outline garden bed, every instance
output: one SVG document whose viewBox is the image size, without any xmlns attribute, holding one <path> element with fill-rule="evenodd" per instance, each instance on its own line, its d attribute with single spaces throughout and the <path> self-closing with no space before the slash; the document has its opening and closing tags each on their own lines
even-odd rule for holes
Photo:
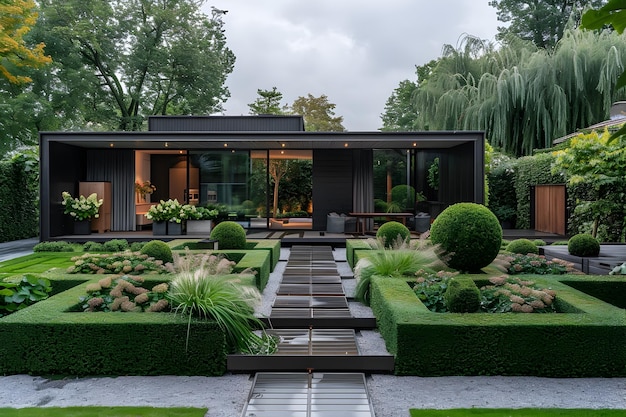
<svg viewBox="0 0 626 417">
<path fill-rule="evenodd" d="M 574 276 L 546 277 L 532 276 L 532 280 L 557 291 L 557 308 L 562 314 L 522 314 L 516 313 L 488 314 L 472 313 L 466 314 L 434 313 L 426 309 L 405 280 L 379 277 L 372 278 L 372 307 L 388 349 L 396 358 L 396 374 L 403 375 L 436 376 L 453 375 L 526 375 L 550 377 L 613 377 L 626 375 L 626 317 L 624 311 L 577 290 L 561 281 L 584 282 L 585 277 Z M 474 276 L 476 280 L 485 280 L 480 276 Z"/>
</svg>

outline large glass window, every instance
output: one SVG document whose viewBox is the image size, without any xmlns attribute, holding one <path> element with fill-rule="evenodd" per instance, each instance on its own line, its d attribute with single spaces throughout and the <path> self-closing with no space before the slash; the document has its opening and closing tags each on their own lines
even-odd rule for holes
<svg viewBox="0 0 626 417">
<path fill-rule="evenodd" d="M 379 150 L 374 150 L 373 158 L 374 166 L 374 198 L 375 210 L 378 212 L 413 212 L 415 209 L 416 197 L 416 191 L 413 182 L 412 176 L 414 159 L 410 151 L 397 149 L 389 150 L 381 149 Z"/>
</svg>

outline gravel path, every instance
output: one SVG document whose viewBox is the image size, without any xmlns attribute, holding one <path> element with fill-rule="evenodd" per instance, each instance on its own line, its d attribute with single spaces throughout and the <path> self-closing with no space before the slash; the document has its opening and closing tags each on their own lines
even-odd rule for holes
<svg viewBox="0 0 626 417">
<path fill-rule="evenodd" d="M 474 407 L 497 408 L 508 407 L 515 408 L 532 407 L 555 408 L 609 408 L 626 410 L 626 378 L 588 378 L 566 379 L 526 377 L 401 377 L 390 375 L 370 375 L 367 380 L 376 417 L 393 417 L 408 416 L 408 408 L 469 408 Z M 246 374 L 228 374 L 218 377 L 159 376 L 155 377 L 125 376 L 110 378 L 87 378 L 52 380 L 36 376 L 18 375 L 0 377 L 0 406 L 18 408 L 55 406 L 59 407 L 93 405 L 116 406 L 201 407 L 209 408 L 206 417 L 240 417 L 253 382 L 251 376 Z M 362 353 L 374 353 L 386 352 L 384 343 L 376 331 L 360 332 L 357 339 Z M 273 274 L 263 296 L 263 305 L 256 310 L 258 314 L 268 314 L 285 262 L 281 262 Z M 345 250 L 339 249 L 334 252 L 342 275 L 349 273 L 345 261 Z M 371 314 L 371 310 L 352 302 L 349 306 L 356 317 Z M 346 294 L 353 290 L 353 280 L 345 280 Z M 288 249 L 283 249 L 280 256 L 283 261 L 288 258 Z"/>
</svg>

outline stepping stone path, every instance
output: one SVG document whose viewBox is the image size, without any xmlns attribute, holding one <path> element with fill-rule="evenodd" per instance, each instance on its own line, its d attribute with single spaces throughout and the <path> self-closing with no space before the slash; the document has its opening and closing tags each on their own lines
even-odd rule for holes
<svg viewBox="0 0 626 417">
<path fill-rule="evenodd" d="M 301 324 L 296 328 L 272 328 L 267 332 L 277 336 L 279 340 L 277 352 L 273 355 L 263 356 L 229 355 L 228 369 L 237 372 L 247 371 L 255 373 L 254 383 L 241 417 L 303 417 L 314 416 L 373 417 L 374 413 L 367 389 L 365 372 L 391 372 L 393 368 L 393 355 L 365 356 L 360 354 L 356 340 L 356 328 L 362 327 L 362 322 L 352 316 L 330 246 L 295 246 L 291 248 L 289 258 L 269 318 L 269 324 L 284 322 L 291 324 Z M 354 328 L 333 328 L 329 323 L 335 322 L 341 326 L 351 323 L 352 319 L 355 324 Z M 320 323 L 324 328 L 315 328 Z"/>
</svg>

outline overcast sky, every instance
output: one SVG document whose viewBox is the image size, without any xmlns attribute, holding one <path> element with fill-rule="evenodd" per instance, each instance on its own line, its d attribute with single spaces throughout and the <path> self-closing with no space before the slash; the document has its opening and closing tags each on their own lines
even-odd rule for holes
<svg viewBox="0 0 626 417">
<path fill-rule="evenodd" d="M 295 0 L 210 0 L 203 8 L 210 16 L 211 6 L 228 11 L 224 18 L 227 43 L 236 56 L 235 67 L 227 81 L 231 96 L 225 105 L 226 115 L 244 115 L 250 113 L 247 105 L 255 100 L 257 89 L 271 90 L 275 86 L 283 94 L 284 104 L 291 104 L 299 96 L 326 94 L 331 103 L 336 104 L 336 115 L 343 116 L 346 129 L 352 131 L 376 131 L 382 126 L 381 117 L 386 101 L 402 79 L 415 80 L 415 66 L 440 57 L 443 44 L 457 45 L 464 33 L 494 41 L 498 24 L 495 9 L 488 5 L 488 0 Z"/>
</svg>

